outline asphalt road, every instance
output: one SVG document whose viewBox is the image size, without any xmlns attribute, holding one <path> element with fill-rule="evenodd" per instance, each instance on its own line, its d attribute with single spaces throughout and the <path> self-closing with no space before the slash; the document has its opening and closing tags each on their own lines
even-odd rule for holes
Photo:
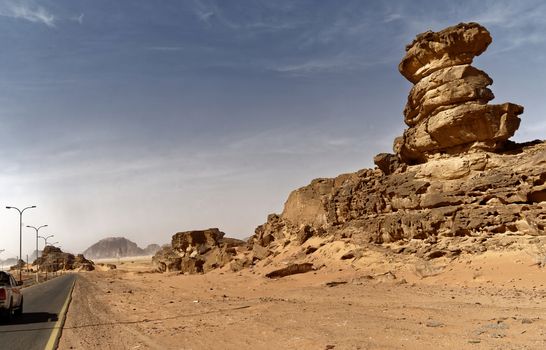
<svg viewBox="0 0 546 350">
<path fill-rule="evenodd" d="M 67 300 L 76 276 L 73 274 L 67 274 L 43 283 L 23 289 L 24 301 L 24 308 L 23 315 L 18 317 L 14 316 L 11 321 L 0 320 L 0 348 L 14 350 L 30 350 L 37 349 L 44 350 L 55 328 L 58 328 L 57 321 L 62 308 Z"/>
</svg>

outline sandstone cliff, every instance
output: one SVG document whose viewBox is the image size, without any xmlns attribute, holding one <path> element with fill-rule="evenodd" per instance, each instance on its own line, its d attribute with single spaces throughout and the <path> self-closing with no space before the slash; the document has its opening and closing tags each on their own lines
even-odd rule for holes
<svg viewBox="0 0 546 350">
<path fill-rule="evenodd" d="M 546 143 L 538 141 L 518 145 L 508 140 L 518 128 L 523 107 L 514 104 L 488 105 L 494 94 L 486 87 L 493 82 L 486 73 L 470 65 L 474 57 L 484 52 L 492 40 L 488 31 L 477 23 L 461 24 L 435 33 L 430 31 L 419 35 L 408 47 L 398 69 L 413 84 L 404 113 L 404 120 L 409 127 L 401 138 L 395 139 L 395 154 L 381 154 L 375 157 L 376 169 L 367 169 L 329 179 L 317 179 L 290 194 L 281 214 L 270 214 L 266 223 L 258 227 L 250 242 L 253 252 L 246 257 L 251 261 L 262 260 L 291 246 L 301 246 L 312 236 L 346 241 L 359 245 L 399 242 L 398 252 L 415 252 L 429 258 L 466 251 L 473 252 L 486 250 L 488 239 L 500 235 L 544 235 L 546 223 Z M 313 254 L 318 247 L 307 247 L 304 254 Z"/>
</svg>

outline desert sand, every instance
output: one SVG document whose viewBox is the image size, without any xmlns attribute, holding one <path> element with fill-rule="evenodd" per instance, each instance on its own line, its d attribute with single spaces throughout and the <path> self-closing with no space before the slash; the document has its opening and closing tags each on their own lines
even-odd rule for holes
<svg viewBox="0 0 546 350">
<path fill-rule="evenodd" d="M 351 260 L 325 260 L 324 266 L 314 271 L 273 280 L 263 277 L 274 266 L 259 266 L 236 273 L 223 269 L 200 275 L 166 274 L 154 273 L 149 260 L 125 260 L 115 271 L 81 272 L 75 287 L 59 349 L 541 349 L 546 347 L 546 271 L 537 264 L 541 256 L 535 245 L 522 245 L 514 249 L 487 252 L 479 255 L 463 255 L 453 259 L 442 258 L 425 262 L 411 256 L 394 255 L 384 251 L 367 251 L 362 257 Z M 351 248 L 348 242 L 331 242 L 332 247 Z"/>
</svg>

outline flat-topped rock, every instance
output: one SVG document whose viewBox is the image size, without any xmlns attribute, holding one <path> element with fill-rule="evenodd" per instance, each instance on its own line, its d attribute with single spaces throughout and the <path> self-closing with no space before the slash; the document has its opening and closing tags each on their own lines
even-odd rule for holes
<svg viewBox="0 0 546 350">
<path fill-rule="evenodd" d="M 406 54 L 399 66 L 399 70 L 403 76 L 413 83 L 416 83 L 424 77 L 442 68 L 458 65 L 472 63 L 473 58 L 483 53 L 492 41 L 490 33 L 482 26 L 476 23 L 461 23 L 457 25 L 450 27 L 438 32 L 429 31 L 419 34 L 413 42 L 406 47 Z"/>
</svg>

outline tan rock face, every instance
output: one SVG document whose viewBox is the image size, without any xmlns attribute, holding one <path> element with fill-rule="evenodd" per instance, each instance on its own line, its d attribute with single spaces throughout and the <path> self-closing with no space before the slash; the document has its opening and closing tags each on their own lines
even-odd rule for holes
<svg viewBox="0 0 546 350">
<path fill-rule="evenodd" d="M 411 83 L 416 83 L 424 77 L 442 68 L 471 63 L 474 57 L 479 55 L 485 51 L 487 47 L 492 41 L 490 34 L 484 27 L 476 23 L 460 23 L 462 24 L 447 28 L 439 32 L 435 32 L 429 31 L 419 34 L 413 42 L 406 47 L 406 54 L 399 66 L 399 70 Z"/>
<path fill-rule="evenodd" d="M 455 154 L 477 148 L 493 151 L 500 149 L 519 127 L 519 114 L 523 113 L 523 107 L 509 103 L 494 105 L 486 104 L 495 97 L 488 87 L 493 81 L 486 73 L 470 65 L 474 57 L 484 52 L 492 40 L 488 30 L 476 23 L 462 23 L 435 33 L 430 31 L 419 35 L 406 49 L 406 54 L 399 66 L 400 73 L 415 84 L 409 93 L 408 101 L 404 110 L 404 119 L 409 128 L 405 130 L 403 136 L 395 141 L 394 150 L 402 162 L 412 164 L 425 162 L 436 154 L 446 153 Z"/>
<path fill-rule="evenodd" d="M 387 243 L 397 241 L 436 239 L 475 239 L 480 236 L 484 240 L 497 234 L 546 235 L 546 142 L 520 146 L 501 154 L 481 152 L 433 159 L 423 164 L 409 166 L 403 171 L 397 171 L 389 175 L 376 170 L 365 169 L 353 174 L 345 174 L 333 179 L 321 179 L 293 192 L 289 197 L 282 215 L 270 215 L 267 222 L 257 228 L 253 240 L 254 245 L 264 246 L 271 250 L 282 248 L 289 242 L 301 244 L 299 238 L 304 231 L 311 236 L 321 236 L 342 239 L 350 238 L 353 243 Z M 301 215 L 302 197 L 308 198 L 306 213 L 315 213 L 315 216 Z M 466 249 L 476 249 L 477 245 L 469 244 Z M 324 183 L 331 184 L 325 192 Z"/>
</svg>

